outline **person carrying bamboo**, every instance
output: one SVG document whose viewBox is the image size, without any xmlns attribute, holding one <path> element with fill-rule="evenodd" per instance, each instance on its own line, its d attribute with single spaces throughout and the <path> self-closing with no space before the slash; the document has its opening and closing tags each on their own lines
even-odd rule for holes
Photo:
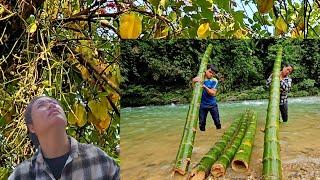
<svg viewBox="0 0 320 180">
<path fill-rule="evenodd" d="M 206 70 L 204 75 L 203 90 L 200 107 L 199 112 L 199 127 L 201 131 L 205 131 L 206 121 L 207 115 L 209 110 L 216 127 L 216 129 L 221 129 L 221 125 L 219 117 L 219 112 L 216 97 L 217 90 L 218 84 L 218 80 L 214 77 L 218 71 L 216 67 L 214 65 L 210 64 L 211 65 L 207 65 L 207 70 Z M 201 82 L 200 77 L 194 77 L 192 81 L 193 83 L 197 82 Z"/>
<path fill-rule="evenodd" d="M 288 93 L 291 89 L 292 80 L 289 76 L 294 70 L 293 64 L 283 63 L 283 67 L 281 72 L 280 73 L 280 109 L 281 115 L 283 122 L 287 122 L 288 120 Z M 267 80 L 267 86 L 269 87 L 271 83 L 272 75 L 272 73 Z"/>
</svg>

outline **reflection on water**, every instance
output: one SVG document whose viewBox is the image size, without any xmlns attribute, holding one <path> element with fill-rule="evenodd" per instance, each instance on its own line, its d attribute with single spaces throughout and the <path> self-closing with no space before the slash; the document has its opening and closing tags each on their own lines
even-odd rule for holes
<svg viewBox="0 0 320 180">
<path fill-rule="evenodd" d="M 188 105 L 169 105 L 165 106 L 150 106 L 135 108 L 122 108 L 121 115 L 121 179 L 169 179 L 172 167 L 174 163 L 182 134 L 183 129 L 188 108 Z M 280 133 L 281 157 L 284 164 L 293 160 L 305 157 L 320 157 L 320 139 L 320 97 L 308 97 L 304 98 L 293 98 L 289 99 L 289 119 L 287 124 L 280 124 Z M 197 131 L 191 162 L 192 168 L 201 158 L 222 135 L 225 129 L 229 127 L 234 118 L 248 108 L 253 109 L 258 112 L 258 126 L 256 134 L 255 144 L 250 165 L 252 174 L 257 176 L 261 175 L 262 167 L 263 140 L 264 134 L 259 129 L 264 127 L 268 100 L 258 100 L 256 101 L 245 101 L 229 103 L 219 103 L 219 107 L 222 126 L 222 130 L 216 130 L 210 116 L 208 115 L 206 132 Z M 237 177 L 241 178 L 241 174 L 235 174 L 230 168 L 227 172 L 229 177 Z M 284 170 L 284 176 L 287 171 Z"/>
</svg>

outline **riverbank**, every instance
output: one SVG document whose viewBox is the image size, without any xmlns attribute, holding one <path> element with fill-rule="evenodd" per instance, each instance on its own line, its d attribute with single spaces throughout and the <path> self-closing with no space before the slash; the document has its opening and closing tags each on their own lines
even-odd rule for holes
<svg viewBox="0 0 320 180">
<path fill-rule="evenodd" d="M 175 88 L 170 87 L 158 88 L 151 86 L 143 86 L 145 87 L 139 86 L 130 86 L 125 90 L 121 100 L 121 107 L 135 107 L 153 105 L 183 104 L 188 104 L 193 91 L 189 88 L 186 89 L 185 87 Z M 241 90 L 226 92 L 218 93 L 217 98 L 218 102 L 229 102 L 247 100 L 254 100 L 267 99 L 269 96 L 269 92 L 267 88 L 263 86 L 258 86 L 251 89 L 245 90 Z M 294 86 L 288 96 L 292 97 L 320 96 L 320 88 L 315 87 L 308 89 L 299 89 Z"/>
</svg>

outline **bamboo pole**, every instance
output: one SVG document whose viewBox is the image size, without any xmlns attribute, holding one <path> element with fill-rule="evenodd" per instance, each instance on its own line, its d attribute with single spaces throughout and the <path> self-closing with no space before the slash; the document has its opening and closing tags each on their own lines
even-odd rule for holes
<svg viewBox="0 0 320 180">
<path fill-rule="evenodd" d="M 224 133 L 220 140 L 216 142 L 212 148 L 207 152 L 197 165 L 193 168 L 191 173 L 190 174 L 188 179 L 197 180 L 203 180 L 209 175 L 211 167 L 215 161 L 216 161 L 227 146 L 235 136 L 236 135 L 241 124 L 243 120 L 243 116 L 234 121 L 231 125 Z"/>
<path fill-rule="evenodd" d="M 192 96 L 192 100 L 189 106 L 189 108 L 183 133 L 178 152 L 176 158 L 176 162 L 174 168 L 174 172 L 178 172 L 179 174 L 184 175 L 188 169 L 190 163 L 193 147 L 195 136 L 197 126 L 198 122 L 199 109 L 201 101 L 202 93 L 203 89 L 202 87 L 202 83 L 196 82 L 193 91 Z M 203 82 L 204 78 L 204 73 L 206 69 L 209 58 L 213 48 L 212 44 L 209 44 L 201 60 L 200 67 L 198 73 L 198 77 L 202 78 L 201 79 L 201 82 Z"/>
<path fill-rule="evenodd" d="M 255 112 L 250 112 L 250 115 L 248 127 L 244 137 L 242 140 L 241 144 L 236 153 L 233 159 L 231 166 L 234 171 L 239 172 L 243 172 L 248 171 L 249 167 L 249 163 L 250 161 L 252 150 L 254 143 L 255 135 L 257 124 L 257 113 Z"/>
<path fill-rule="evenodd" d="M 268 107 L 266 122 L 265 127 L 264 145 L 263 160 L 263 179 L 268 180 L 282 179 L 281 159 L 280 156 L 279 132 L 279 114 L 280 92 L 280 70 L 282 54 L 282 46 L 278 50 L 276 59 L 274 63 L 270 92 Z"/>
<path fill-rule="evenodd" d="M 211 170 L 211 174 L 215 177 L 219 177 L 225 175 L 226 169 L 230 163 L 234 156 L 236 152 L 240 145 L 246 131 L 247 127 L 247 123 L 249 116 L 248 110 L 244 115 L 244 119 L 242 122 L 238 132 L 236 136 L 230 144 L 229 146 L 214 164 L 212 165 Z"/>
</svg>

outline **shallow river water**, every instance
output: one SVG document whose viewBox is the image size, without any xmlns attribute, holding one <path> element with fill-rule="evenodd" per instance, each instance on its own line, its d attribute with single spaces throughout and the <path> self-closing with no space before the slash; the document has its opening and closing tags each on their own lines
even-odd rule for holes
<svg viewBox="0 0 320 180">
<path fill-rule="evenodd" d="M 121 162 L 121 180 L 144 179 L 170 179 L 177 152 L 182 134 L 188 109 L 188 105 L 168 105 L 166 106 L 152 106 L 132 108 L 125 108 L 121 110 L 121 152 L 120 156 Z M 280 140 L 283 175 L 284 179 L 320 179 L 320 97 L 305 97 L 303 98 L 289 98 L 289 119 L 287 124 L 280 123 Z M 258 100 L 256 101 L 245 101 L 229 103 L 218 103 L 219 107 L 222 129 L 218 130 L 215 129 L 211 116 L 208 113 L 206 132 L 197 131 L 195 141 L 190 167 L 193 167 L 222 135 L 224 131 L 228 128 L 234 119 L 244 112 L 247 108 L 255 110 L 258 114 L 258 124 L 253 152 L 248 173 L 235 173 L 229 167 L 224 179 L 260 179 L 262 172 L 263 140 L 265 134 L 259 129 L 264 129 L 268 102 L 267 100 Z M 175 176 L 175 179 L 186 179 L 185 177 Z"/>
</svg>

